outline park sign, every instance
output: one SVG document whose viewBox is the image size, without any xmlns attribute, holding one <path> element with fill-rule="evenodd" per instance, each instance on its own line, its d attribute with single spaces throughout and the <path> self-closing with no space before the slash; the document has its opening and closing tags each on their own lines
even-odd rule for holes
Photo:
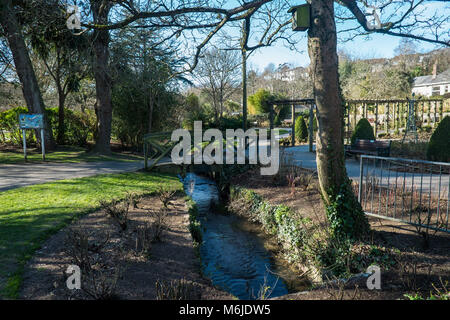
<svg viewBox="0 0 450 320">
<path fill-rule="evenodd" d="M 26 137 L 26 129 L 40 129 L 41 139 L 42 157 L 45 162 L 45 151 L 44 128 L 44 121 L 43 114 L 19 114 L 19 126 L 22 131 L 23 137 L 24 157 L 26 162 L 27 158 L 27 154 Z"/>
<path fill-rule="evenodd" d="M 293 31 L 306 31 L 310 26 L 311 8 L 310 4 L 304 4 L 302 5 L 294 6 L 288 10 L 288 13 L 292 13 L 293 19 L 293 26 L 292 24 Z"/>
<path fill-rule="evenodd" d="M 20 114 L 19 117 L 19 123 L 20 129 L 42 129 L 44 128 L 43 115 L 41 114 Z"/>
</svg>

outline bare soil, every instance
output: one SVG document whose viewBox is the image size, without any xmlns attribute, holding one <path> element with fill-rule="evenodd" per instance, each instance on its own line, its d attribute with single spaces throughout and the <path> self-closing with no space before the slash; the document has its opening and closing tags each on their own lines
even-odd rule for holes
<svg viewBox="0 0 450 320">
<path fill-rule="evenodd" d="M 425 298 L 442 293 L 449 294 L 450 286 L 450 234 L 428 230 L 419 230 L 415 227 L 405 223 L 396 222 L 369 217 L 372 232 L 370 236 L 359 245 L 370 247 L 375 245 L 385 248 L 389 251 L 392 262 L 392 267 L 382 270 L 381 279 L 381 290 L 368 290 L 366 286 L 366 280 L 337 285 L 327 284 L 305 292 L 291 294 L 277 299 L 311 300 L 346 299 L 377 300 L 406 299 L 405 294 L 415 296 L 416 293 Z M 298 186 L 293 190 L 283 182 L 283 177 L 273 178 L 259 175 L 259 170 L 253 170 L 233 178 L 233 185 L 247 188 L 261 195 L 264 199 L 273 204 L 283 204 L 292 208 L 303 217 L 308 217 L 319 223 L 325 222 L 324 210 L 316 179 L 307 186 Z"/>
<path fill-rule="evenodd" d="M 109 268 L 120 270 L 114 293 L 114 299 L 152 300 L 157 299 L 156 285 L 157 281 L 167 284 L 173 281 L 184 279 L 193 289 L 189 297 L 193 299 L 209 300 L 214 299 L 233 299 L 229 294 L 213 287 L 209 280 L 202 277 L 200 267 L 200 261 L 188 228 L 189 222 L 189 216 L 185 202 L 181 196 L 171 202 L 169 214 L 167 220 L 167 229 L 163 231 L 162 237 L 160 242 L 151 243 L 150 248 L 146 253 L 142 253 L 136 246 L 137 229 L 141 226 L 155 223 L 149 212 L 158 210 L 162 207 L 158 197 L 147 197 L 138 202 L 138 208 L 130 209 L 128 216 L 129 220 L 127 231 L 123 231 L 111 218 L 101 211 L 90 214 L 82 218 L 73 225 L 61 230 L 47 241 L 29 262 L 25 268 L 20 297 L 26 299 L 60 300 L 73 299 L 93 299 L 82 290 L 68 290 L 64 273 L 68 266 L 73 263 L 67 253 L 68 247 L 67 237 L 74 228 L 89 234 L 89 241 L 99 245 L 108 239 L 107 243 L 98 255 L 103 255 L 103 259 L 110 262 Z M 83 273 L 81 282 L 83 287 Z"/>
</svg>

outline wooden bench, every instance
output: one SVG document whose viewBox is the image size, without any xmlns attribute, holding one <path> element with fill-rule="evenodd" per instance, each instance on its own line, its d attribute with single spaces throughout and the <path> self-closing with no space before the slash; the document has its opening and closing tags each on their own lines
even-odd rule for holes
<svg viewBox="0 0 450 320">
<path fill-rule="evenodd" d="M 390 157 L 391 141 L 381 141 L 371 140 L 357 139 L 351 146 L 347 146 L 345 151 L 347 155 L 353 155 L 357 156 L 362 154 L 378 156 L 385 157 Z"/>
</svg>

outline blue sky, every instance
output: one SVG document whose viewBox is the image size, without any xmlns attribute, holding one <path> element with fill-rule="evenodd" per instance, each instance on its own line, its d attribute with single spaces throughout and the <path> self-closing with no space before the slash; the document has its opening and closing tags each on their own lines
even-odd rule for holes
<svg viewBox="0 0 450 320">
<path fill-rule="evenodd" d="M 250 57 L 249 61 L 251 66 L 262 71 L 269 63 L 273 63 L 277 66 L 283 63 L 290 63 L 295 66 L 306 66 L 310 63 L 307 51 L 307 39 L 302 39 L 298 45 L 298 50 L 302 50 L 300 53 L 292 51 L 281 44 L 277 44 L 272 47 L 261 49 Z M 338 44 L 338 49 L 342 49 L 349 53 L 353 56 L 361 58 L 390 58 L 394 56 L 394 50 L 398 45 L 400 38 L 391 36 L 381 35 L 373 35 L 369 41 L 363 37 L 359 37 L 352 41 Z M 437 46 L 423 42 L 416 42 L 419 51 L 432 51 Z"/>
<path fill-rule="evenodd" d="M 355 57 L 360 58 L 390 58 L 394 56 L 394 50 L 398 45 L 401 38 L 392 36 L 377 34 L 372 34 L 369 39 L 360 36 L 349 42 L 338 42 L 338 46 L 338 50 L 343 50 Z M 300 52 L 291 51 L 280 43 L 275 44 L 273 47 L 260 49 L 259 51 L 254 53 L 250 59 L 250 65 L 255 68 L 261 71 L 270 63 L 277 65 L 284 63 L 290 63 L 295 66 L 306 66 L 310 63 L 307 51 L 307 47 L 306 32 L 301 32 L 304 38 L 298 43 L 297 47 Z M 431 16 L 435 12 L 445 15 L 446 11 L 450 17 L 450 1 L 431 1 L 423 3 L 422 7 L 423 11 L 421 17 Z M 440 47 L 433 44 L 421 41 L 415 41 L 416 47 L 419 52 L 427 52 Z M 381 14 L 381 20 L 385 22 L 387 17 L 402 14 L 400 13 L 408 7 L 404 6 L 396 11 L 389 9 Z M 342 24 L 338 28 L 346 28 L 355 26 L 355 22 L 347 22 Z M 387 21 L 395 21 L 395 17 Z M 303 0 L 297 3 L 304 3 Z M 375 0 L 370 3 L 377 2 Z M 340 37 L 338 34 L 338 41 Z"/>
</svg>

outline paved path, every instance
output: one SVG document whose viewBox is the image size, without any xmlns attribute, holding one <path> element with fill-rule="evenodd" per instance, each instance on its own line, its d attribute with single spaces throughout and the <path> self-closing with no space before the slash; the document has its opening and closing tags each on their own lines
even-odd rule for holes
<svg viewBox="0 0 450 320">
<path fill-rule="evenodd" d="M 395 179 L 397 174 L 399 183 L 405 179 L 405 186 L 410 189 L 413 184 L 416 191 L 420 188 L 426 193 L 430 191 L 437 194 L 440 193 L 442 197 L 446 198 L 450 188 L 450 179 L 449 174 L 443 174 L 440 178 L 438 174 L 432 175 L 425 173 L 422 178 L 420 174 L 404 173 L 397 173 L 394 171 L 390 171 L 389 180 L 387 179 L 389 171 L 384 168 L 383 173 L 383 180 L 381 180 L 380 170 L 380 166 L 374 166 L 371 161 L 368 165 L 366 161 L 365 164 L 364 175 L 378 177 L 380 185 L 392 187 L 395 183 Z M 317 169 L 315 153 L 308 152 L 309 148 L 308 146 L 298 146 L 294 147 L 286 148 L 285 154 L 292 156 L 292 163 L 302 167 L 316 170 Z M 355 160 L 354 158 L 346 158 L 346 167 L 349 178 L 355 181 L 359 181 L 360 175 L 360 162 Z M 443 172 L 448 172 L 448 167 L 444 167 Z M 421 177 L 423 181 L 422 185 L 420 185 Z"/>
<path fill-rule="evenodd" d="M 3 191 L 28 185 L 39 184 L 51 181 L 85 177 L 101 174 L 106 174 L 135 171 L 143 168 L 143 161 L 123 162 L 105 161 L 103 162 L 69 163 L 56 163 L 34 164 L 0 164 L 0 192 Z"/>
</svg>

